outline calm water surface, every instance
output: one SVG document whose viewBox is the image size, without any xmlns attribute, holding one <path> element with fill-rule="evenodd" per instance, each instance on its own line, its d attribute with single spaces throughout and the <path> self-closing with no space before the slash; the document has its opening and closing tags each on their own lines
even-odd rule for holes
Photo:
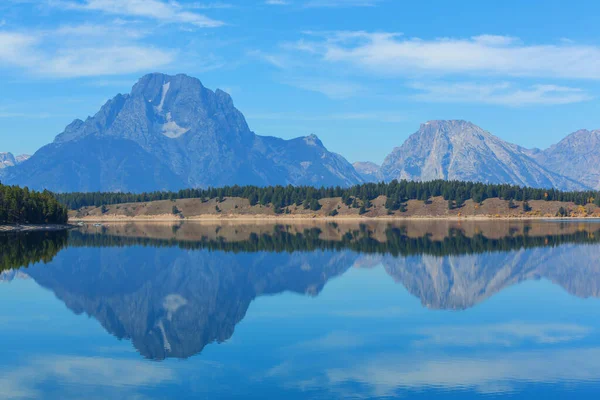
<svg viewBox="0 0 600 400">
<path fill-rule="evenodd" d="M 600 392 L 600 223 L 508 222 L 464 223 L 423 221 L 410 223 L 272 225 L 128 224 L 83 228 L 67 233 L 35 233 L 0 236 L 0 399 L 119 399 L 254 398 L 259 399 L 434 398 L 453 399 L 498 398 L 549 399 L 599 399 Z"/>
</svg>

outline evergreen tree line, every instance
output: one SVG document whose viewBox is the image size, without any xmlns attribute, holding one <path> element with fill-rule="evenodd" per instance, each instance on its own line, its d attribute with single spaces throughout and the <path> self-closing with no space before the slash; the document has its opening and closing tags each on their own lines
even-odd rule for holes
<svg viewBox="0 0 600 400">
<path fill-rule="evenodd" d="M 2 271 L 25 267 L 40 262 L 49 263 L 57 253 L 67 245 L 68 235 L 68 231 L 57 231 L 55 232 L 38 232 L 12 233 L 0 234 L 0 272 Z"/>
<path fill-rule="evenodd" d="M 68 221 L 67 208 L 57 200 L 54 194 L 48 191 L 41 192 L 31 191 L 26 187 L 22 188 L 15 186 L 8 186 L 0 184 L 0 224 L 20 224 L 24 223 L 35 224 L 64 224 Z"/>
<path fill-rule="evenodd" d="M 433 197 L 441 196 L 449 202 L 449 207 L 461 207 L 466 200 L 471 199 L 479 204 L 489 198 L 500 198 L 506 200 L 521 201 L 538 200 L 572 202 L 578 205 L 593 203 L 600 206 L 600 194 L 596 191 L 562 191 L 554 189 L 543 189 L 522 187 L 514 185 L 440 180 L 423 182 L 395 180 L 389 183 L 368 183 L 347 188 L 336 187 L 282 186 L 261 187 L 253 186 L 228 186 L 220 188 L 196 189 L 185 189 L 175 192 L 122 193 L 118 192 L 63 193 L 55 195 L 59 202 L 71 209 L 78 209 L 89 206 L 99 207 L 104 205 L 195 198 L 204 200 L 215 199 L 221 201 L 228 196 L 248 199 L 251 205 L 272 205 L 277 212 L 285 212 L 286 207 L 295 206 L 316 210 L 320 209 L 319 200 L 324 198 L 341 197 L 346 205 L 366 209 L 371 206 L 371 201 L 380 196 L 387 196 L 386 207 L 389 211 L 404 210 L 406 200 L 418 200 L 427 201 Z"/>
<path fill-rule="evenodd" d="M 196 241 L 187 241 L 172 239 L 159 239 L 140 237 L 127 237 L 97 233 L 90 234 L 77 231 L 70 232 L 69 246 L 80 247 L 127 247 L 132 246 L 163 247 L 177 247 L 187 250 L 202 250 L 241 253 L 267 252 L 287 253 L 317 251 L 341 251 L 348 250 L 362 253 L 388 255 L 396 257 L 402 256 L 427 255 L 442 256 L 476 254 L 491 252 L 503 252 L 515 250 L 542 247 L 554 247 L 566 244 L 600 244 L 600 231 L 594 232 L 579 231 L 572 234 L 532 236 L 526 234 L 494 238 L 488 238 L 481 234 L 468 237 L 460 230 L 452 229 L 443 240 L 434 240 L 428 235 L 421 237 L 408 237 L 403 229 L 389 227 L 386 231 L 386 240 L 383 242 L 373 239 L 367 228 L 362 226 L 360 230 L 349 231 L 339 240 L 328 240 L 320 239 L 321 230 L 317 228 L 307 229 L 302 233 L 293 233 L 277 229 L 273 233 L 259 234 L 252 233 L 246 241 L 227 241 L 223 238 L 209 239 L 205 237 Z"/>
</svg>

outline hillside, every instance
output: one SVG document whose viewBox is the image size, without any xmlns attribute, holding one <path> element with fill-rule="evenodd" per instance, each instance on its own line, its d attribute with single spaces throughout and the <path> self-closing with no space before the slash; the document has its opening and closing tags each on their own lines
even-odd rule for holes
<svg viewBox="0 0 600 400">
<path fill-rule="evenodd" d="M 528 202 L 530 210 L 525 212 L 522 201 L 513 201 L 514 208 L 509 208 L 509 201 L 496 198 L 488 199 L 476 204 L 473 200 L 467 200 L 462 207 L 449 210 L 447 201 L 440 197 L 433 197 L 428 203 L 418 200 L 410 200 L 406 202 L 406 211 L 389 211 L 385 206 L 387 197 L 381 196 L 371 202 L 372 206 L 362 214 L 360 208 L 346 205 L 341 198 L 327 198 L 319 200 L 321 208 L 317 210 L 306 209 L 302 206 L 290 206 L 282 213 L 276 213 L 272 205 L 263 206 L 258 204 L 252 207 L 247 199 L 239 198 L 224 198 L 221 203 L 216 199 L 204 201 L 197 199 L 164 200 L 151 202 L 118 204 L 100 207 L 85 207 L 70 212 L 70 221 L 167 220 L 198 219 L 267 219 L 284 218 L 301 219 L 326 218 L 334 219 L 357 218 L 527 218 L 557 218 L 561 206 L 567 213 L 562 217 L 600 217 L 600 207 L 591 204 L 579 206 L 572 202 L 533 200 Z M 336 215 L 332 216 L 334 210 Z"/>
</svg>

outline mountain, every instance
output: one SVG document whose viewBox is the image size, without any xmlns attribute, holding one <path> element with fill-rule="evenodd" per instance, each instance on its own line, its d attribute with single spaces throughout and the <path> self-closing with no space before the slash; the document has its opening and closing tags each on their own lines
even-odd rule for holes
<svg viewBox="0 0 600 400">
<path fill-rule="evenodd" d="M 289 140 L 259 136 L 250 130 L 242 113 L 236 109 L 230 96 L 219 89 L 215 91 L 205 88 L 199 80 L 185 75 L 172 76 L 156 73 L 143 76 L 133 87 L 131 93 L 117 96 L 107 102 L 96 115 L 85 120 L 74 120 L 53 142 L 37 151 L 28 162 L 10 171 L 5 179 L 7 183 L 25 185 L 35 189 L 48 189 L 59 192 L 70 191 L 131 191 L 176 190 L 187 187 L 212 187 L 236 184 L 259 185 L 333 185 L 348 186 L 362 182 L 361 177 L 344 158 L 327 150 L 315 135 Z"/>
<path fill-rule="evenodd" d="M 600 190 L 600 130 L 588 131 L 590 130 L 578 130 L 565 138 L 558 143 L 545 150 L 532 152 L 532 157 L 541 164 L 553 171 L 570 178 L 576 180 L 593 189 Z"/>
<path fill-rule="evenodd" d="M 421 125 L 420 129 L 409 137 L 400 147 L 395 148 L 385 160 L 380 171 L 385 180 L 401 179 L 425 181 L 438 179 L 472 181 L 478 181 L 488 183 L 505 183 L 533 187 L 553 187 L 565 190 L 576 190 L 585 189 L 586 185 L 554 172 L 541 165 L 531 156 L 530 151 L 502 140 L 470 122 L 459 120 L 431 121 Z"/>
<path fill-rule="evenodd" d="M 24 155 L 14 156 L 12 153 L 8 152 L 0 152 L 0 169 L 2 169 L 15 166 L 20 164 L 30 158 L 30 156 L 28 155 Z"/>
<path fill-rule="evenodd" d="M 380 182 L 384 180 L 380 170 L 380 166 L 372 162 L 356 162 L 352 165 L 358 173 L 365 182 Z"/>
</svg>

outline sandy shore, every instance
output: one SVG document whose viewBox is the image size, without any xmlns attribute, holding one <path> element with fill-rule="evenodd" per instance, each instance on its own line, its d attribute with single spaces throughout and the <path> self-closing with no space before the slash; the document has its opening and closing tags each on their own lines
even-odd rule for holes
<svg viewBox="0 0 600 400">
<path fill-rule="evenodd" d="M 73 228 L 73 225 L 56 225 L 52 224 L 38 225 L 33 225 L 26 224 L 22 225 L 0 225 L 0 232 L 21 232 L 44 231 L 53 231 L 64 230 L 68 229 Z"/>
</svg>

